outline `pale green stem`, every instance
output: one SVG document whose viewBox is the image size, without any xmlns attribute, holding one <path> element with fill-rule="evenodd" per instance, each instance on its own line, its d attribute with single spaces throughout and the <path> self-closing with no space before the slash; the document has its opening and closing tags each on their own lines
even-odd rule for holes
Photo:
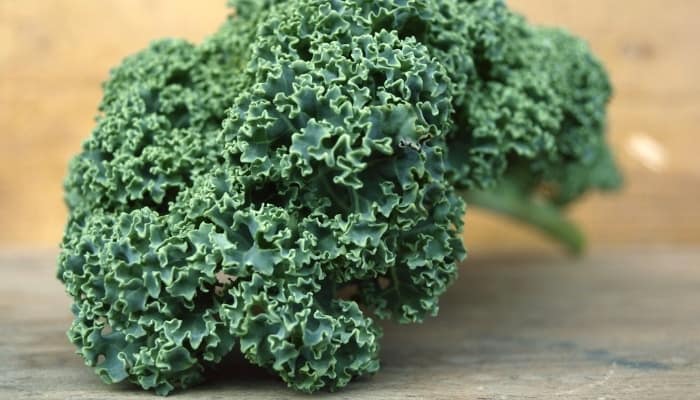
<svg viewBox="0 0 700 400">
<path fill-rule="evenodd" d="M 585 237 L 576 225 L 564 216 L 561 209 L 542 200 L 521 196 L 514 190 L 500 190 L 494 192 L 469 190 L 471 191 L 459 191 L 468 206 L 472 205 L 489 210 L 534 227 L 542 233 L 556 241 L 573 254 L 579 254 L 585 249 Z"/>
</svg>

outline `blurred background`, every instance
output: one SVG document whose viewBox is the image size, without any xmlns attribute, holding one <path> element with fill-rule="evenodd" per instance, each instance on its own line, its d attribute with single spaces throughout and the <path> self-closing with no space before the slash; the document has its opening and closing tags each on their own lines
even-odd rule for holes
<svg viewBox="0 0 700 400">
<path fill-rule="evenodd" d="M 181 0 L 0 0 L 0 248 L 57 248 L 67 214 L 62 199 L 62 183 L 70 157 L 79 151 L 81 142 L 90 134 L 101 95 L 100 83 L 107 78 L 109 70 L 125 56 L 145 47 L 151 40 L 166 36 L 182 37 L 197 42 L 214 30 L 227 14 L 224 0 L 189 1 Z M 535 23 L 562 26 L 587 40 L 609 70 L 616 92 L 609 111 L 609 137 L 628 182 L 619 194 L 607 195 L 593 194 L 571 208 L 571 217 L 582 225 L 593 248 L 629 246 L 682 246 L 700 243 L 700 157 L 699 152 L 700 102 L 700 0 L 509 0 L 510 5 Z M 539 248 L 550 249 L 554 246 L 529 230 L 478 210 L 469 210 L 465 235 L 472 253 L 494 249 L 505 251 Z"/>
</svg>

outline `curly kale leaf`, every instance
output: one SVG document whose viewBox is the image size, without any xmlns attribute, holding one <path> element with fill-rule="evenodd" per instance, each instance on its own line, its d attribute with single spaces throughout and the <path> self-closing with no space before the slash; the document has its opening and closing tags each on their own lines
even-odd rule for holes
<svg viewBox="0 0 700 400">
<path fill-rule="evenodd" d="M 458 263 L 466 256 L 460 237 L 465 199 L 530 222 L 575 248 L 581 235 L 563 220 L 559 209 L 592 188 L 614 188 L 620 181 L 603 135 L 610 88 L 605 73 L 583 42 L 560 31 L 531 27 L 498 0 L 379 0 L 231 0 L 236 12 L 209 38 L 197 46 L 181 40 L 162 40 L 123 61 L 106 81 L 96 128 L 71 163 L 65 185 L 69 215 L 57 271 L 73 301 L 74 321 L 67 334 L 85 360 L 106 383 L 128 380 L 162 395 L 200 382 L 226 357 L 237 354 L 277 375 L 292 388 L 308 392 L 343 387 L 354 377 L 377 372 L 380 332 L 376 319 L 387 318 L 403 323 L 418 322 L 438 312 L 438 300 L 456 276 Z"/>
</svg>

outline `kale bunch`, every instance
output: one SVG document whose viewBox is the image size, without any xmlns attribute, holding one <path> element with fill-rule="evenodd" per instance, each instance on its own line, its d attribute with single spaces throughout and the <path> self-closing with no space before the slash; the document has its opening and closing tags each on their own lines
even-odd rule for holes
<svg viewBox="0 0 700 400">
<path fill-rule="evenodd" d="M 576 251 L 582 247 L 581 234 L 561 215 L 561 209 L 591 188 L 616 188 L 620 179 L 603 137 L 610 87 L 605 72 L 584 43 L 562 31 L 532 27 L 498 0 L 264 0 L 231 0 L 236 13 L 199 46 L 180 40 L 161 40 L 123 61 L 106 82 L 96 128 L 71 163 L 65 187 L 70 214 L 62 244 L 58 275 L 72 297 L 75 319 L 67 334 L 85 360 L 106 383 L 128 380 L 162 395 L 201 382 L 227 355 L 238 354 L 280 376 L 291 387 L 306 392 L 343 387 L 354 377 L 378 371 L 379 318 L 414 323 L 437 313 L 438 299 L 454 279 L 465 252 L 461 240 L 464 200 L 528 221 Z"/>
</svg>

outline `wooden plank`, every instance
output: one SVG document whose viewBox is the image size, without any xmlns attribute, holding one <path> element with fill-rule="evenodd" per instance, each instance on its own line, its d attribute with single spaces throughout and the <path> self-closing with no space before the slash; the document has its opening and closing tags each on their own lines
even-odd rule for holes
<svg viewBox="0 0 700 400">
<path fill-rule="evenodd" d="M 700 302 L 696 301 L 700 279 L 700 249 L 632 250 L 599 252 L 578 260 L 540 253 L 490 254 L 471 259 L 462 269 L 460 278 L 443 299 L 441 315 L 421 325 L 396 326 L 387 323 L 382 352 L 382 369 L 376 376 L 355 382 L 337 394 L 314 396 L 322 398 L 419 399 L 622 399 L 695 398 L 700 392 Z M 105 386 L 82 362 L 63 334 L 70 322 L 69 300 L 53 276 L 55 254 L 21 251 L 0 253 L 0 389 L 0 398 L 53 399 L 101 399 L 154 398 L 130 385 Z M 231 364 L 206 384 L 178 395 L 177 399 L 282 398 L 308 398 L 289 391 L 276 379 L 243 364 Z"/>
<path fill-rule="evenodd" d="M 189 0 L 37 0 L 0 2 L 0 206 L 0 245 L 56 245 L 65 222 L 61 184 L 69 157 L 78 151 L 81 141 L 89 135 L 101 93 L 99 83 L 107 77 L 108 70 L 126 55 L 144 47 L 150 40 L 165 36 L 176 36 L 198 41 L 215 29 L 226 13 L 223 0 L 198 3 L 195 8 Z M 511 5 L 536 23 L 565 27 L 586 38 L 609 69 L 617 93 L 610 110 L 611 139 L 627 176 L 628 185 L 618 196 L 592 196 L 573 209 L 574 218 L 582 223 L 595 245 L 652 243 L 700 244 L 700 211 L 695 207 L 700 194 L 700 160 L 696 155 L 697 128 L 700 123 L 700 26 L 695 20 L 700 11 L 700 2 L 693 0 L 588 0 L 510 0 Z M 472 247 L 479 249 L 514 248 L 548 247 L 546 243 L 527 230 L 522 230 L 475 210 L 466 234 Z M 662 166 L 651 170 L 633 144 L 639 137 L 652 140 L 665 156 Z"/>
</svg>

